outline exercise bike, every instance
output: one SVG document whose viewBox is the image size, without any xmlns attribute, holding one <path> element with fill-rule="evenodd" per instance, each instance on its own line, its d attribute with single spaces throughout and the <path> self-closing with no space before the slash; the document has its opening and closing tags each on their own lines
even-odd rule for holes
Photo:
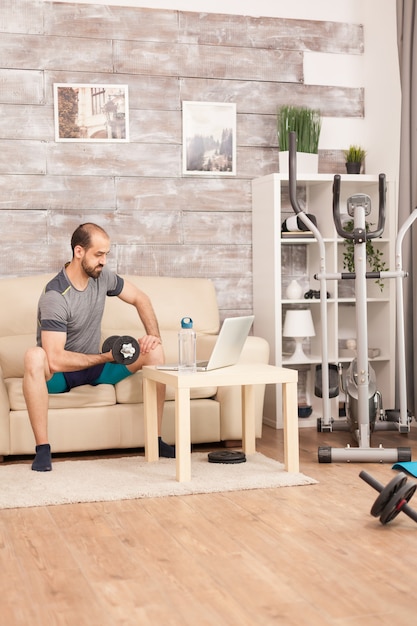
<svg viewBox="0 0 417 626">
<path fill-rule="evenodd" d="M 336 230 L 340 237 L 351 240 L 354 245 L 354 272 L 327 273 L 326 268 L 325 247 L 323 238 L 318 228 L 300 207 L 297 198 L 296 147 L 296 134 L 292 131 L 289 136 L 289 189 L 291 205 L 297 216 L 314 235 L 320 250 L 320 271 L 313 276 L 320 281 L 320 312 L 322 331 L 322 365 L 316 369 L 316 395 L 322 398 L 323 416 L 317 420 L 318 432 L 331 432 L 335 430 L 350 430 L 357 447 L 348 445 L 344 448 L 321 446 L 318 450 L 319 463 L 344 462 L 383 462 L 390 463 L 411 461 L 411 449 L 407 447 L 385 449 L 381 446 L 371 448 L 371 433 L 378 429 L 394 429 L 403 434 L 409 432 L 411 417 L 406 407 L 406 387 L 403 296 L 402 281 L 408 274 L 402 270 L 401 248 L 405 234 L 417 217 L 417 208 L 412 212 L 398 233 L 396 243 L 396 266 L 395 271 L 366 272 L 366 241 L 380 237 L 383 232 L 385 223 L 385 174 L 379 174 L 379 201 L 378 222 L 375 230 L 367 229 L 365 218 L 371 211 L 371 197 L 362 193 L 351 196 L 347 201 L 348 216 L 353 220 L 353 231 L 347 230 L 341 220 L 340 207 L 340 175 L 334 175 L 333 194 L 333 218 Z M 368 360 L 367 297 L 366 283 L 367 279 L 396 279 L 397 325 L 397 341 L 399 372 L 399 396 L 400 410 L 383 411 L 381 394 L 377 389 L 375 373 Z M 356 355 L 345 372 L 341 364 L 329 364 L 327 340 L 327 280 L 342 280 L 353 279 L 355 283 L 356 311 Z M 345 396 L 346 421 L 331 418 L 330 398 L 339 396 L 341 390 Z"/>
</svg>

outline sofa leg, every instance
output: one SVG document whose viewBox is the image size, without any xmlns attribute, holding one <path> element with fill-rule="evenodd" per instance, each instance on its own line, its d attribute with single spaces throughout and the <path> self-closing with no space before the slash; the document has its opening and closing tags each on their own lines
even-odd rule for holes
<svg viewBox="0 0 417 626">
<path fill-rule="evenodd" d="M 225 448 L 229 448 L 242 447 L 242 440 L 225 440 L 224 442 L 223 440 L 223 445 Z"/>
<path fill-rule="evenodd" d="M 0 455 L 0 463 L 3 463 L 4 461 L 4 456 L 2 455 Z"/>
</svg>

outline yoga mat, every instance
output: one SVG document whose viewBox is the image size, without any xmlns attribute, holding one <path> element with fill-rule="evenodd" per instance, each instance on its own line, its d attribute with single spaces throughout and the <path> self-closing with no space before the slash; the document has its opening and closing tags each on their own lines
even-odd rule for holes
<svg viewBox="0 0 417 626">
<path fill-rule="evenodd" d="M 393 469 L 407 472 L 408 473 L 415 477 L 417 477 L 417 461 L 412 461 L 408 462 L 398 462 L 393 465 L 392 468 Z"/>
</svg>

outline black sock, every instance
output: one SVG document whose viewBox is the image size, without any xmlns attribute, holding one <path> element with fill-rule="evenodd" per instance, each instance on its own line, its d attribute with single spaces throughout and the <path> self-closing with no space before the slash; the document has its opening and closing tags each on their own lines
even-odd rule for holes
<svg viewBox="0 0 417 626">
<path fill-rule="evenodd" d="M 161 457 L 170 458 L 175 458 L 175 446 L 172 446 L 163 441 L 161 437 L 158 437 L 159 452 L 159 456 Z"/>
<path fill-rule="evenodd" d="M 49 444 L 42 444 L 36 446 L 36 455 L 34 460 L 32 464 L 32 470 L 37 471 L 43 472 L 52 470 L 51 453 L 51 449 Z"/>
</svg>

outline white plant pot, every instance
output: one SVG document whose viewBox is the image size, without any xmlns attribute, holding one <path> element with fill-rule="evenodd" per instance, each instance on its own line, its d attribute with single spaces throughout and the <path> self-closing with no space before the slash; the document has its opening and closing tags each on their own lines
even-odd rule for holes
<svg viewBox="0 0 417 626">
<path fill-rule="evenodd" d="M 318 174 L 318 154 L 306 153 L 301 152 L 297 152 L 296 155 L 297 175 L 302 174 Z M 289 151 L 279 151 L 279 174 L 289 174 Z"/>
</svg>

